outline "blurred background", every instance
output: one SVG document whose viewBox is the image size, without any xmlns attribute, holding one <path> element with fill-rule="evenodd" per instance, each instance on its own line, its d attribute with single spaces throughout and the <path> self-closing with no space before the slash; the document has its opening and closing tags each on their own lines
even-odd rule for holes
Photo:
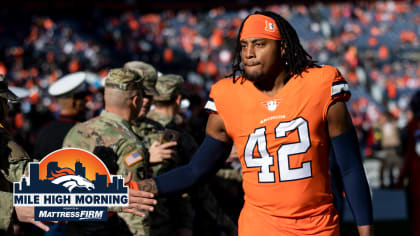
<svg viewBox="0 0 420 236">
<path fill-rule="evenodd" d="M 207 116 L 202 110 L 211 85 L 231 72 L 232 53 L 237 31 L 244 17 L 256 10 L 265 9 L 279 13 L 294 26 L 305 49 L 321 64 L 328 64 L 338 67 L 351 86 L 352 97 L 348 105 L 358 133 L 365 165 L 373 197 L 375 223 L 377 235 L 410 235 L 409 217 L 411 208 L 404 189 L 406 183 L 397 185 L 405 152 L 407 125 L 412 116 L 409 107 L 410 98 L 420 86 L 420 49 L 419 45 L 420 25 L 420 1 L 256 1 L 244 0 L 228 1 L 214 0 L 204 3 L 183 0 L 125 1 L 106 0 L 102 1 L 8 1 L 0 10 L 0 73 L 5 74 L 10 85 L 22 89 L 23 103 L 13 105 L 10 120 L 15 138 L 31 156 L 38 129 L 56 117 L 59 111 L 56 101 L 47 92 L 49 85 L 66 74 L 79 71 L 88 71 L 97 74 L 89 80 L 88 112 L 86 119 L 97 115 L 103 106 L 101 79 L 106 76 L 109 69 L 122 66 L 126 61 L 139 60 L 153 64 L 162 74 L 171 73 L 180 74 L 185 78 L 183 112 L 185 128 L 201 143 Z M 233 219 L 237 219 L 242 200 L 240 183 L 232 184 L 234 190 L 222 190 L 220 181 L 213 180 L 213 189 Z M 345 209 L 344 220 L 345 234 L 352 235 L 356 232 L 350 210 Z"/>
</svg>

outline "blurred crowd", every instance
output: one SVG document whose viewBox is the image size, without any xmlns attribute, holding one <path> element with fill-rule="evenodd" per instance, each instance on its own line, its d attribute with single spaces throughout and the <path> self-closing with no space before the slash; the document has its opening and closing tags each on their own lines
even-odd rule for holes
<svg viewBox="0 0 420 236">
<path fill-rule="evenodd" d="M 150 63 L 163 73 L 175 73 L 183 75 L 185 79 L 183 108 L 187 130 L 200 142 L 203 135 L 206 117 L 201 110 L 211 85 L 231 73 L 232 53 L 238 27 L 245 16 L 259 8 L 228 10 L 222 7 L 208 10 L 164 10 L 158 13 L 143 12 L 139 9 L 107 13 L 93 8 L 88 18 L 30 14 L 30 24 L 9 26 L 4 20 L 0 25 L 0 30 L 3 34 L 0 45 L 0 73 L 5 74 L 10 85 L 27 89 L 23 101 L 13 109 L 10 119 L 18 142 L 31 154 L 38 129 L 58 115 L 59 109 L 56 102 L 47 92 L 49 85 L 66 74 L 79 71 L 89 71 L 97 74 L 89 80 L 91 93 L 88 97 L 88 118 L 97 115 L 103 106 L 101 80 L 111 68 L 120 67 L 129 60 L 140 60 Z M 338 67 L 351 86 L 352 96 L 349 106 L 359 137 L 364 157 L 383 161 L 389 157 L 388 153 L 381 152 L 389 146 L 396 147 L 397 164 L 403 155 L 404 130 L 410 117 L 408 103 L 414 91 L 420 87 L 420 50 L 419 46 L 420 22 L 420 1 L 366 2 L 358 4 L 346 3 L 318 3 L 311 5 L 270 5 L 263 8 L 279 13 L 289 21 L 297 31 L 305 49 L 321 64 L 328 64 Z M 387 136 L 398 138 L 391 144 L 383 143 Z M 392 185 L 393 179 L 379 182 L 378 186 Z M 383 178 L 383 170 L 378 177 Z"/>
</svg>

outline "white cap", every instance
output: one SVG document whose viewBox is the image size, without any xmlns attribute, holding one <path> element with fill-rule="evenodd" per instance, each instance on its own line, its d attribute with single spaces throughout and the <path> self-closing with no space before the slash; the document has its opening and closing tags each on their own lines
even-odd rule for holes
<svg viewBox="0 0 420 236">
<path fill-rule="evenodd" d="M 75 72 L 64 76 L 52 84 L 50 86 L 48 90 L 49 94 L 53 96 L 59 96 L 67 94 L 73 92 L 77 92 L 77 90 L 83 91 L 85 89 L 83 85 L 89 75 L 85 72 Z"/>
</svg>

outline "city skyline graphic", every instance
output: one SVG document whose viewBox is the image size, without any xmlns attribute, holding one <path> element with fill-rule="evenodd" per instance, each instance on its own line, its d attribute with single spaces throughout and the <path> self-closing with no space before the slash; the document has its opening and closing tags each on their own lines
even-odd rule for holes
<svg viewBox="0 0 420 236">
<path fill-rule="evenodd" d="M 124 185 L 124 179 L 119 176 L 111 176 L 106 167 L 100 159 L 93 154 L 81 149 L 68 148 L 70 149 L 61 149 L 48 155 L 38 163 L 29 163 L 29 176 L 22 178 L 20 182 L 14 182 L 14 191 L 16 194 L 27 193 L 127 193 L 128 189 Z"/>
</svg>

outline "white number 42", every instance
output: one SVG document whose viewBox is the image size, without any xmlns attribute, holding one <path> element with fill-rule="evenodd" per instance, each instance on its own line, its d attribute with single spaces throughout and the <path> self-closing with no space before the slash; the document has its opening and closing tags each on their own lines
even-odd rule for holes
<svg viewBox="0 0 420 236">
<path fill-rule="evenodd" d="M 285 144 L 281 145 L 277 151 L 278 160 L 279 178 L 279 182 L 298 180 L 312 177 L 312 172 L 311 161 L 302 162 L 301 167 L 295 168 L 290 168 L 289 159 L 293 157 L 293 155 L 307 152 L 311 145 L 309 135 L 308 123 L 304 118 L 299 117 L 291 121 L 285 122 L 280 122 L 275 129 L 275 138 L 279 138 L 286 137 L 286 133 L 297 129 L 299 138 L 299 142 Z M 266 134 L 265 136 L 266 128 L 263 127 L 255 129 L 254 133 L 250 134 L 244 151 L 244 157 L 245 163 L 248 168 L 261 168 L 258 174 L 259 182 L 266 183 L 271 183 L 275 182 L 275 175 L 274 171 L 270 171 L 270 166 L 274 165 L 274 157 L 269 155 L 267 148 Z M 260 157 L 254 157 L 253 153 L 256 145 L 257 146 Z"/>
</svg>

